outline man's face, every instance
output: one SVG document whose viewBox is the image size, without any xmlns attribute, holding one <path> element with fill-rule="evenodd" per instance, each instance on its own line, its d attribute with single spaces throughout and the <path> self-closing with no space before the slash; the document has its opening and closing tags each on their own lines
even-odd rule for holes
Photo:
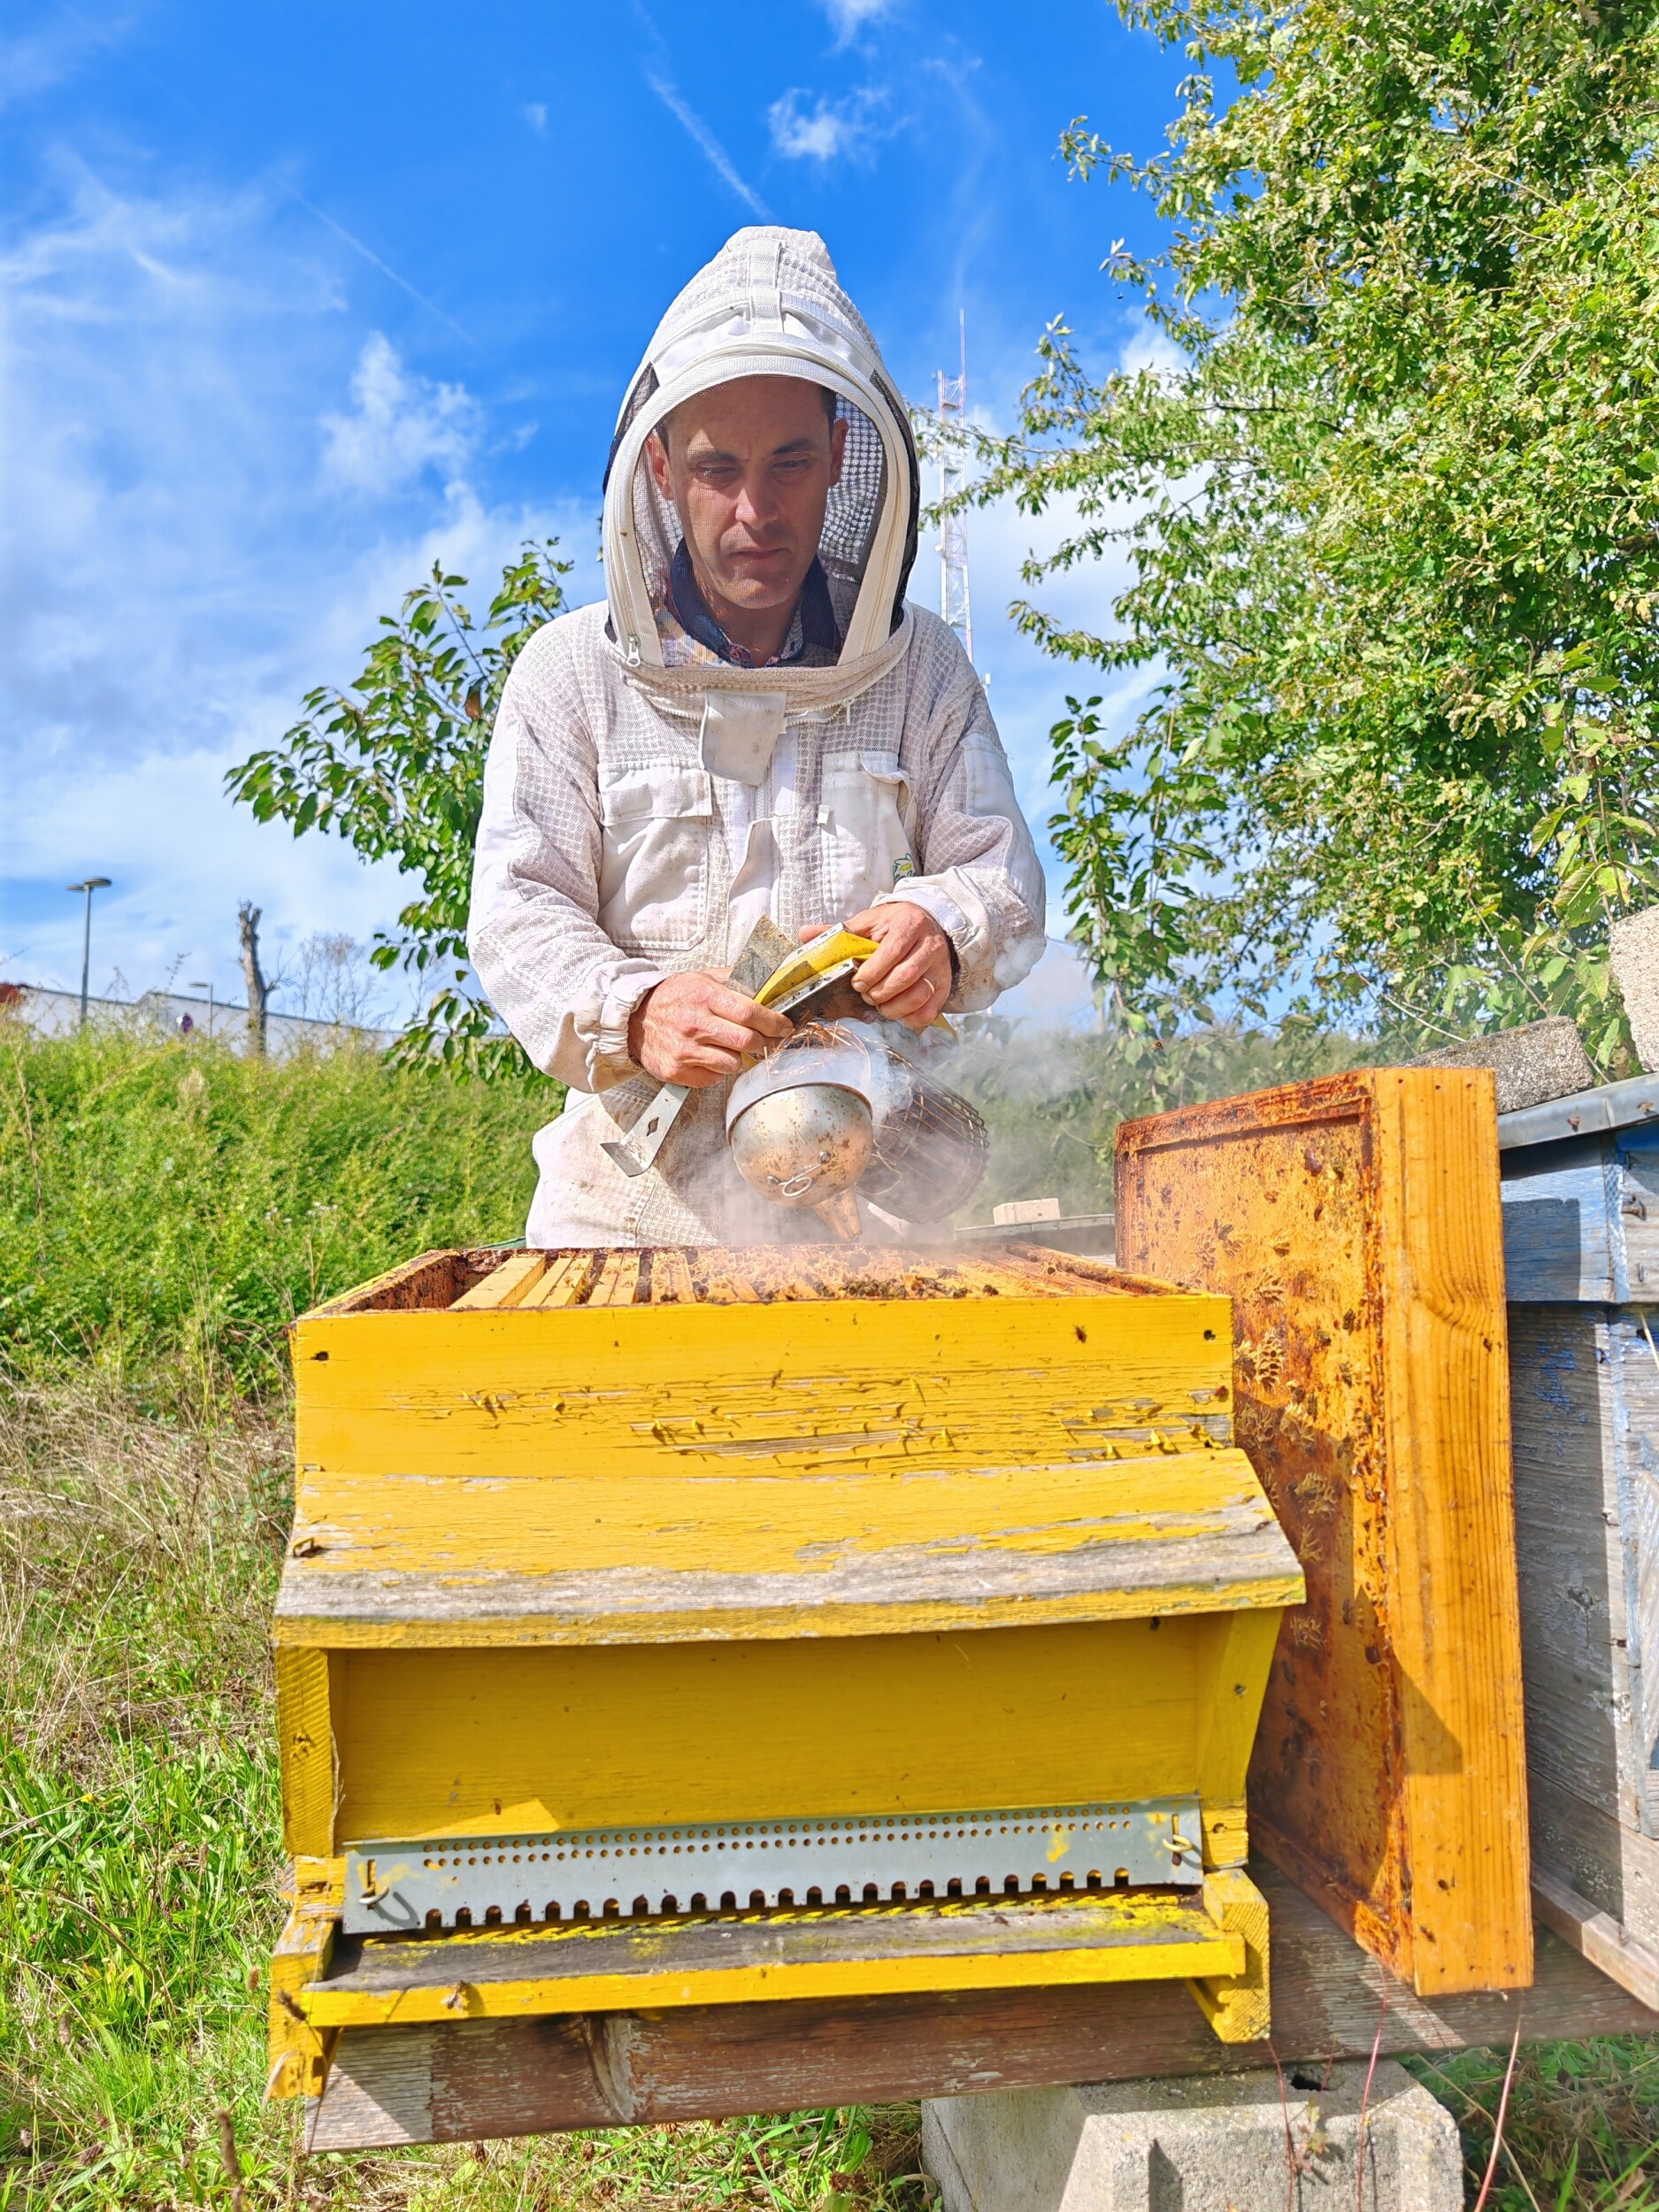
<svg viewBox="0 0 1659 2212">
<path fill-rule="evenodd" d="M 755 613 L 793 606 L 818 546 L 830 489 L 840 479 L 847 425 L 830 422 L 819 387 L 794 377 L 757 376 L 733 380 L 683 403 L 646 447 L 654 482 L 678 511 L 700 588 L 718 617 L 722 605 Z"/>
</svg>

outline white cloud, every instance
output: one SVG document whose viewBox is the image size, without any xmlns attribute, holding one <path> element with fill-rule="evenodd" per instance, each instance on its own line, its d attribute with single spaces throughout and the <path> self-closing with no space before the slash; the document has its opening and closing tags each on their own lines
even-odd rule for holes
<svg viewBox="0 0 1659 2212">
<path fill-rule="evenodd" d="M 548 108 L 544 103 L 529 103 L 523 107 L 522 113 L 538 136 L 545 134 L 548 118 Z"/>
<path fill-rule="evenodd" d="M 866 151 L 878 134 L 877 116 L 887 97 L 883 93 L 864 88 L 836 102 L 820 95 L 810 112 L 803 105 L 808 95 L 793 87 L 769 108 L 768 117 L 774 150 L 786 158 L 811 158 L 825 163 L 845 155 L 856 156 Z"/>
<path fill-rule="evenodd" d="M 362 493 L 381 495 L 402 488 L 434 467 L 450 483 L 457 481 L 471 453 L 477 427 L 477 409 L 463 388 L 411 376 L 384 334 L 375 333 L 365 342 L 351 381 L 356 408 L 349 413 L 324 415 L 324 480 Z"/>
<path fill-rule="evenodd" d="M 393 920 L 410 887 L 389 865 L 366 869 L 339 839 L 259 825 L 222 795 L 224 771 L 281 735 L 311 685 L 350 680 L 377 623 L 438 558 L 487 588 L 523 536 L 557 534 L 586 557 L 593 540 L 589 502 L 555 513 L 487 506 L 471 479 L 482 420 L 465 390 L 421 379 L 375 337 L 355 357 L 327 239 L 285 230 L 263 196 L 142 198 L 111 191 L 88 171 L 65 166 L 42 182 L 35 204 L 56 187 L 53 211 L 0 242 L 0 593 L 7 608 L 7 652 L 0 662 L 0 721 L 7 772 L 0 812 L 0 934 L 9 978 L 78 986 L 80 909 L 61 887 L 91 871 L 115 879 L 94 915 L 94 985 L 118 967 L 135 990 L 162 980 L 179 956 L 229 996 L 236 985 L 235 903 L 245 896 L 262 905 L 273 949 L 322 929 L 365 937 Z M 592 565 L 570 580 L 579 599 L 598 595 Z"/>
<path fill-rule="evenodd" d="M 824 4 L 836 32 L 838 44 L 847 44 L 865 24 L 879 20 L 893 12 L 896 0 L 824 0 Z"/>
</svg>

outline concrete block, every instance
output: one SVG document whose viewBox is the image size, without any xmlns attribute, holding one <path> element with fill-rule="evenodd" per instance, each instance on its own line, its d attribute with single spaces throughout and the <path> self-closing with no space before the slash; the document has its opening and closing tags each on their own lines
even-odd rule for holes
<svg viewBox="0 0 1659 2212">
<path fill-rule="evenodd" d="M 1609 934 L 1609 963 L 1623 997 L 1642 1071 L 1659 1072 L 1659 905 L 1613 923 Z"/>
<path fill-rule="evenodd" d="M 1464 2197 L 1458 2130 L 1449 2112 L 1392 2061 L 1382 2061 L 1365 2099 L 1366 2063 L 1355 2062 L 1287 2071 L 1265 2071 L 1002 2093 L 926 2101 L 923 2108 L 923 2164 L 941 2187 L 943 2212 L 1459 2212 Z"/>
<path fill-rule="evenodd" d="M 1447 1047 L 1422 1055 L 1409 1064 L 1420 1067 L 1482 1067 L 1494 1071 L 1499 1113 L 1503 1114 L 1573 1094 L 1594 1087 L 1598 1079 L 1574 1022 L 1567 1017 L 1552 1018 Z"/>
</svg>

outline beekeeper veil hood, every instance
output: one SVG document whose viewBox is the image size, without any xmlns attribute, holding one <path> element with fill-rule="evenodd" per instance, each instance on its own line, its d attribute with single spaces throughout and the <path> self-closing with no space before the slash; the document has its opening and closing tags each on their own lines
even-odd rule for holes
<svg viewBox="0 0 1659 2212">
<path fill-rule="evenodd" d="M 842 288 L 823 241 L 811 232 L 757 226 L 739 231 L 678 296 L 655 333 L 620 412 L 605 484 L 603 548 L 612 634 L 626 661 L 649 689 L 707 686 L 708 671 L 664 670 L 655 619 L 681 532 L 677 512 L 656 488 L 645 455 L 646 439 L 681 402 L 724 382 L 758 375 L 795 377 L 832 391 L 848 433 L 841 480 L 830 495 L 818 551 L 843 627 L 842 649 L 834 668 L 720 668 L 722 687 L 762 687 L 821 705 L 853 695 L 893 666 L 909 638 L 902 596 L 917 549 L 920 483 L 907 413 L 884 368 L 873 337 Z"/>
</svg>

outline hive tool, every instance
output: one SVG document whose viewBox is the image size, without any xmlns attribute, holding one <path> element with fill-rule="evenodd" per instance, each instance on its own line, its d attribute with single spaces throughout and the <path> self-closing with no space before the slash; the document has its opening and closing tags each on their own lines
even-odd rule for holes
<svg viewBox="0 0 1659 2212">
<path fill-rule="evenodd" d="M 855 1009 L 851 978 L 857 966 L 879 949 L 875 942 L 836 925 L 804 945 L 795 944 L 767 917 L 755 926 L 727 979 L 730 987 L 799 1022 L 814 1015 Z M 602 1148 L 626 1176 L 637 1177 L 650 1169 L 690 1093 L 687 1085 L 663 1084 L 626 1139 L 603 1142 Z"/>
</svg>

